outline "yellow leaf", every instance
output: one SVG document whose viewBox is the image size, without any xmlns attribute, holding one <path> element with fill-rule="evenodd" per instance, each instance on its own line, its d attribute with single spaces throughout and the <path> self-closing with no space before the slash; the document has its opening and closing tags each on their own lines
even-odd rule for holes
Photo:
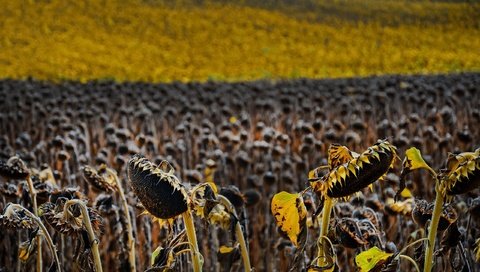
<svg viewBox="0 0 480 272">
<path fill-rule="evenodd" d="M 387 253 L 381 250 L 377 247 L 373 247 L 368 250 L 362 252 L 355 257 L 355 261 L 361 272 L 366 272 L 370 271 L 378 265 L 379 265 L 386 262 L 389 257 L 393 255 L 392 253 Z"/>
<path fill-rule="evenodd" d="M 404 198 L 409 198 L 413 197 L 413 196 L 411 192 L 408 188 L 404 188 L 401 193 L 400 195 Z"/>
<path fill-rule="evenodd" d="M 425 169 L 431 172 L 434 172 L 432 168 L 425 162 L 421 154 L 420 150 L 414 147 L 411 147 L 406 151 L 405 156 L 406 156 L 403 162 L 403 165 L 404 169 L 408 169 L 410 171 L 418 169 Z"/>
<path fill-rule="evenodd" d="M 219 249 L 219 252 L 223 254 L 232 252 L 235 248 L 234 247 L 230 247 L 222 245 Z"/>
<path fill-rule="evenodd" d="M 305 220 L 307 213 L 303 200 L 300 194 L 293 194 L 283 191 L 274 196 L 271 203 L 271 210 L 273 215 L 274 215 L 277 226 L 279 226 L 281 230 L 287 234 L 292 243 L 296 246 L 298 246 L 297 238 L 301 231 L 302 226 L 305 222 Z"/>
</svg>

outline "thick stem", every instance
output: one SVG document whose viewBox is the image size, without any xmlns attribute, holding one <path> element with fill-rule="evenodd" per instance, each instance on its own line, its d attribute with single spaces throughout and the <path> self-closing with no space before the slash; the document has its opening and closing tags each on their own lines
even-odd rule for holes
<svg viewBox="0 0 480 272">
<path fill-rule="evenodd" d="M 251 268 L 248 250 L 246 244 L 242 230 L 241 226 L 239 222 L 237 222 L 236 225 L 236 234 L 238 241 L 240 245 L 241 253 L 243 261 L 244 269 L 244 271 L 249 272 L 252 270 Z"/>
<path fill-rule="evenodd" d="M 443 194 L 440 192 L 438 183 L 437 182 L 436 191 L 436 196 L 434 209 L 431 222 L 429 226 L 428 235 L 428 242 L 426 248 L 424 268 L 424 272 L 430 272 L 432 268 L 433 264 L 433 253 L 435 245 L 435 241 L 437 233 L 437 230 L 443 206 Z"/>
<path fill-rule="evenodd" d="M 326 260 L 326 255 L 325 253 L 327 249 L 327 245 L 324 241 L 328 233 L 329 224 L 330 220 L 330 216 L 333 205 L 333 201 L 330 197 L 326 196 L 325 197 L 324 204 L 322 212 L 322 224 L 319 239 L 318 237 L 319 245 L 317 259 L 317 266 L 322 267 L 326 266 L 327 265 Z"/>
<path fill-rule="evenodd" d="M 190 209 L 187 210 L 187 211 L 182 214 L 185 225 L 186 230 L 187 232 L 187 236 L 190 244 L 191 250 L 192 259 L 194 268 L 193 271 L 196 272 L 201 272 L 202 270 L 202 265 L 200 260 L 200 256 L 201 256 L 198 249 L 198 245 L 196 237 L 195 229 Z"/>
<path fill-rule="evenodd" d="M 39 235 L 36 237 L 37 247 L 36 272 L 42 272 L 43 268 L 42 255 L 42 246 L 41 248 L 42 237 Z M 30 196 L 32 200 L 34 215 L 38 217 L 37 203 L 36 196 L 36 192 L 33 185 L 30 175 L 27 178 L 27 183 L 29 188 Z"/>
<path fill-rule="evenodd" d="M 103 271 L 98 247 L 99 241 L 95 236 L 90 220 L 90 219 L 87 208 L 84 202 L 80 200 L 76 199 L 73 199 L 66 202 L 64 209 L 65 212 L 68 211 L 68 208 L 73 205 L 78 204 L 81 210 L 82 215 L 86 230 L 87 230 L 91 245 L 92 253 L 95 265 L 95 268 L 96 272 L 101 272 Z"/>
<path fill-rule="evenodd" d="M 27 216 L 34 220 L 41 230 L 44 237 L 49 247 L 52 252 L 52 254 L 57 265 L 57 272 L 61 272 L 60 262 L 59 261 L 55 246 L 52 239 L 43 223 L 42 223 L 40 219 L 22 206 L 18 204 L 10 204 L 10 205 L 5 212 L 5 215 L 9 213 L 8 209 L 16 209 L 23 210 Z"/>
<path fill-rule="evenodd" d="M 116 185 L 117 188 L 121 199 L 124 212 L 126 219 L 127 224 L 126 229 L 127 227 L 128 245 L 129 255 L 130 271 L 135 272 L 136 270 L 136 266 L 135 245 L 135 241 L 134 241 L 132 228 L 131 219 L 130 215 L 127 201 L 124 194 L 123 188 L 120 182 L 116 173 L 111 170 L 107 168 L 107 171 L 114 177 Z"/>
</svg>

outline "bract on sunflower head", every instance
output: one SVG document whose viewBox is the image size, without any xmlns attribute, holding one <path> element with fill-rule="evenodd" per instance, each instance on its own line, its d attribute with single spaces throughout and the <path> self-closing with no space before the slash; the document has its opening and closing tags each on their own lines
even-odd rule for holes
<svg viewBox="0 0 480 272">
<path fill-rule="evenodd" d="M 167 161 L 163 161 L 157 166 L 141 155 L 134 155 L 130 160 L 128 164 L 128 177 L 131 183 L 133 190 L 140 200 L 148 212 L 156 217 L 163 219 L 168 219 L 179 215 L 188 210 L 187 201 L 188 197 L 184 188 L 178 179 L 174 174 L 174 169 Z"/>
<path fill-rule="evenodd" d="M 336 157 L 336 159 L 329 158 L 329 162 L 342 161 L 346 161 L 336 166 L 325 175 L 323 177 L 315 179 L 310 177 L 312 187 L 317 194 L 325 195 L 332 198 L 336 198 L 347 197 L 352 194 L 357 192 L 370 185 L 377 180 L 384 178 L 389 169 L 393 167 L 397 156 L 397 152 L 395 146 L 384 140 L 380 140 L 374 145 L 370 147 L 364 152 L 359 155 L 349 152 L 344 149 L 336 149 L 342 152 L 330 152 L 330 155 L 342 155 Z"/>
<path fill-rule="evenodd" d="M 480 148 L 473 152 L 466 152 L 456 155 L 450 154 L 447 160 L 446 167 L 440 175 L 441 184 L 443 189 L 447 196 L 451 196 L 466 193 L 476 188 L 480 187 Z"/>
</svg>

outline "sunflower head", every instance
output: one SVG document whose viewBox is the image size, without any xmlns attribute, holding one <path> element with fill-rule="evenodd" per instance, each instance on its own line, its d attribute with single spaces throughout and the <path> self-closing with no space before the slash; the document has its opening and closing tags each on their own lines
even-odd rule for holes
<svg viewBox="0 0 480 272">
<path fill-rule="evenodd" d="M 8 209 L 9 205 L 5 209 L 5 213 L 2 215 L 0 215 L 0 227 L 5 226 L 6 228 L 17 229 L 32 229 L 37 226 L 36 225 L 34 221 L 28 216 L 26 214 L 24 210 L 18 210 Z"/>
<path fill-rule="evenodd" d="M 88 165 L 83 167 L 82 171 L 84 179 L 96 189 L 102 191 L 111 192 L 115 190 L 116 186 L 114 178 L 108 173 L 106 164 L 102 164 L 98 169 L 98 170 Z"/>
<path fill-rule="evenodd" d="M 421 227 L 426 227 L 427 223 L 432 217 L 434 207 L 434 203 L 429 203 L 425 200 L 421 199 L 415 199 L 415 203 L 414 207 L 412 211 L 412 217 L 415 223 Z M 458 217 L 457 213 L 451 205 L 447 205 L 443 207 L 439 222 L 438 229 L 443 232 L 450 224 L 455 223 Z"/>
<path fill-rule="evenodd" d="M 456 155 L 450 154 L 447 160 L 446 167 L 440 175 L 441 184 L 447 196 L 451 196 L 466 193 L 480 186 L 480 148 L 473 152 L 466 152 Z"/>
<path fill-rule="evenodd" d="M 345 148 L 335 147 L 329 152 L 329 161 L 331 169 L 327 174 L 321 177 L 315 176 L 315 173 L 309 175 L 312 187 L 317 193 L 323 196 L 326 195 L 333 198 L 347 197 L 352 194 L 358 192 L 371 184 L 377 180 L 383 178 L 387 173 L 389 169 L 393 167 L 397 153 L 396 148 L 387 141 L 382 140 L 378 142 L 359 155 L 349 151 Z"/>
<path fill-rule="evenodd" d="M 29 174 L 29 171 L 25 164 L 19 157 L 16 156 L 12 157 L 7 161 L 0 161 L 0 176 L 11 179 L 18 179 L 22 180 L 27 178 Z"/>
<path fill-rule="evenodd" d="M 149 213 L 161 219 L 168 219 L 179 215 L 188 210 L 187 201 L 188 197 L 184 188 L 178 179 L 174 174 L 174 169 L 167 161 L 163 161 L 157 166 L 145 158 L 139 155 L 135 155 L 130 160 L 128 164 L 128 177 L 131 183 L 133 190 L 143 205 Z"/>
<path fill-rule="evenodd" d="M 341 218 L 336 224 L 335 229 L 335 233 L 339 240 L 342 245 L 347 248 L 358 248 L 367 244 L 368 242 L 361 233 L 357 220 L 350 218 Z"/>
</svg>

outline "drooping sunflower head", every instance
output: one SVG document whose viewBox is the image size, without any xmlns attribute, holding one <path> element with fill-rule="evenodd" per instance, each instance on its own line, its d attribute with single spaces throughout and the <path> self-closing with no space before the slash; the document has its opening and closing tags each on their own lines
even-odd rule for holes
<svg viewBox="0 0 480 272">
<path fill-rule="evenodd" d="M 347 152 L 348 149 L 342 149 L 342 152 L 330 152 L 329 156 L 341 154 L 335 158 L 329 158 L 329 162 L 338 162 L 338 165 L 333 164 L 334 167 L 325 175 L 321 177 L 315 177 L 315 173 L 310 175 L 310 179 L 312 187 L 316 193 L 333 198 L 349 197 L 348 196 L 357 192 L 370 185 L 378 179 L 382 179 L 393 166 L 397 156 L 397 152 L 395 147 L 387 141 L 381 140 L 359 155 L 352 152 Z M 339 150 L 338 148 L 333 150 Z"/>
<path fill-rule="evenodd" d="M 116 185 L 114 179 L 108 174 L 106 165 L 102 164 L 98 169 L 98 170 L 88 165 L 83 167 L 82 170 L 84 179 L 96 189 L 100 191 L 112 192 L 116 189 Z"/>
<path fill-rule="evenodd" d="M 4 226 L 8 228 L 15 229 L 32 229 L 37 226 L 36 225 L 34 221 L 29 217 L 26 214 L 24 210 L 18 210 L 8 209 L 8 208 L 10 204 L 7 204 L 4 214 L 0 214 L 0 227 Z"/>
<path fill-rule="evenodd" d="M 16 156 L 12 157 L 7 161 L 0 161 L 0 176 L 11 179 L 20 179 L 22 180 L 28 177 L 29 173 L 29 171 L 25 164 L 19 157 Z"/>
<path fill-rule="evenodd" d="M 432 217 L 434 206 L 434 204 L 422 199 L 415 199 L 415 204 L 412 211 L 412 217 L 415 223 L 421 227 L 424 228 Z M 458 215 L 455 209 L 451 205 L 447 205 L 442 208 L 442 214 L 441 212 L 438 228 L 441 232 L 448 228 L 447 227 L 456 222 Z"/>
<path fill-rule="evenodd" d="M 441 171 L 440 178 L 443 189 L 447 196 L 451 196 L 466 193 L 480 186 L 480 148 L 473 152 L 466 152 L 456 155 L 450 154 L 447 160 L 447 168 Z"/>
<path fill-rule="evenodd" d="M 174 174 L 174 169 L 167 161 L 163 161 L 157 166 L 145 158 L 139 155 L 135 155 L 130 160 L 128 164 L 128 177 L 131 183 L 133 190 L 141 202 L 148 212 L 156 217 L 163 219 L 169 219 L 181 214 L 188 210 L 187 201 L 188 197 L 184 188 L 178 179 Z"/>
</svg>

